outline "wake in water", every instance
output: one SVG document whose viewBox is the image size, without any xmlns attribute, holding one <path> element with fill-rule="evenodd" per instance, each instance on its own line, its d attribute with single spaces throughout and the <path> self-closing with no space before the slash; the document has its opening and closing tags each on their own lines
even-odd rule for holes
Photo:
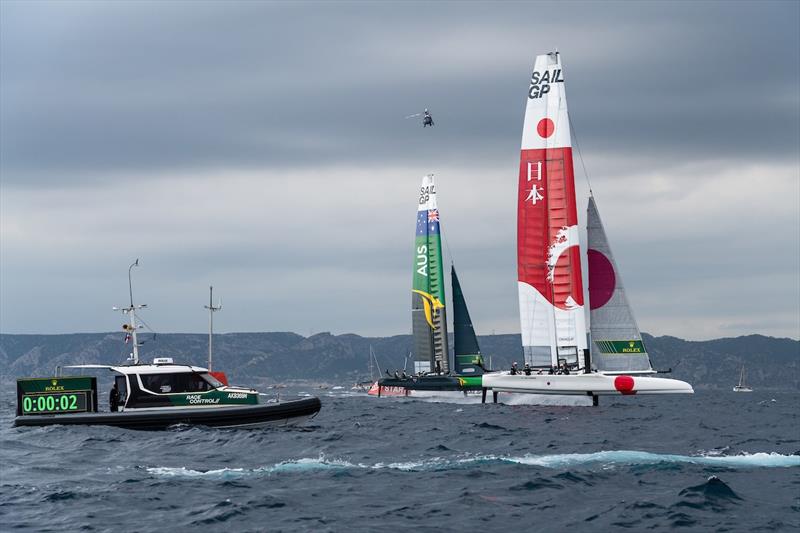
<svg viewBox="0 0 800 533">
<path fill-rule="evenodd" d="M 580 396 L 501 393 L 498 399 L 499 404 L 516 406 L 520 405 L 543 406 L 592 406 L 592 397 Z M 369 397 L 379 401 L 393 401 L 410 402 L 417 401 L 429 403 L 476 404 L 482 404 L 482 398 L 480 392 L 472 392 L 465 396 L 462 392 L 452 391 L 443 392 L 437 391 L 415 391 L 412 397 L 383 398 Z M 492 392 L 487 393 L 487 404 L 492 403 Z M 365 396 L 363 393 L 353 393 L 353 395 Z M 329 394 L 329 396 L 341 396 L 343 395 Z"/>
<path fill-rule="evenodd" d="M 606 469 L 622 466 L 673 464 L 690 464 L 735 469 L 800 467 L 800 456 L 774 453 L 758 453 L 727 456 L 713 455 L 702 455 L 694 456 L 654 453 L 639 451 L 620 450 L 581 454 L 525 455 L 520 457 L 487 455 L 478 455 L 453 459 L 439 457 L 418 461 L 364 464 L 335 459 L 327 459 L 323 456 L 286 461 L 272 465 L 253 469 L 235 468 L 226 468 L 203 471 L 188 469 L 184 467 L 146 467 L 146 471 L 153 476 L 178 477 L 198 477 L 223 479 L 320 470 L 393 470 L 409 472 L 420 471 L 439 471 L 470 468 L 496 464 L 515 464 L 552 469 L 577 468 L 592 470 L 597 468 Z"/>
</svg>

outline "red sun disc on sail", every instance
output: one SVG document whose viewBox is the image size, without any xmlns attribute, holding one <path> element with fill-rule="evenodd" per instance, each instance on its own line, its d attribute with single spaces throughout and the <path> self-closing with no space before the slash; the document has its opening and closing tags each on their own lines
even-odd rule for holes
<svg viewBox="0 0 800 533">
<path fill-rule="evenodd" d="M 554 131 L 555 126 L 552 120 L 548 118 L 543 118 L 538 122 L 537 127 L 537 132 L 541 137 L 546 138 L 550 137 Z"/>
<path fill-rule="evenodd" d="M 593 310 L 604 306 L 611 298 L 615 289 L 615 284 L 616 280 L 613 266 L 607 257 L 602 253 L 593 249 L 589 249 L 587 254 L 588 258 L 589 282 L 589 297 L 590 309 Z"/>
<path fill-rule="evenodd" d="M 580 250 L 578 245 L 573 245 L 564 250 L 558 258 L 553 272 L 554 282 L 551 289 L 552 293 L 548 299 L 552 299 L 553 305 L 563 310 L 568 310 L 576 306 L 583 306 L 583 290 L 581 281 L 580 264 Z"/>
<path fill-rule="evenodd" d="M 634 378 L 630 376 L 626 375 L 621 375 L 616 377 L 614 383 L 615 389 L 619 391 L 622 395 L 630 395 L 635 394 L 634 387 Z"/>
</svg>

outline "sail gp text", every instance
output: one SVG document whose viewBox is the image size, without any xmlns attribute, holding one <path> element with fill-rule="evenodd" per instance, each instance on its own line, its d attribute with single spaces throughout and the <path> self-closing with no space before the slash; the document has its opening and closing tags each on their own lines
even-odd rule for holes
<svg viewBox="0 0 800 533">
<path fill-rule="evenodd" d="M 435 195 L 435 185 L 431 185 L 427 186 L 420 187 L 419 205 L 423 205 L 427 203 L 430 199 L 431 195 Z"/>
<path fill-rule="evenodd" d="M 531 78 L 531 85 L 529 89 L 529 99 L 535 99 L 543 97 L 546 94 L 550 92 L 552 82 L 553 83 L 564 83 L 562 69 L 554 69 L 551 71 L 545 71 L 543 74 L 538 71 L 534 71 Z"/>
</svg>

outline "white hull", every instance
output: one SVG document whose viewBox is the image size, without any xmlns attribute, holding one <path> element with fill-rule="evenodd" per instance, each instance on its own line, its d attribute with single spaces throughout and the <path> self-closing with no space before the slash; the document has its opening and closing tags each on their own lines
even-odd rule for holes
<svg viewBox="0 0 800 533">
<path fill-rule="evenodd" d="M 748 387 L 744 386 L 734 386 L 733 389 L 734 392 L 752 392 L 752 389 Z"/>
<path fill-rule="evenodd" d="M 520 374 L 512 375 L 508 372 L 484 374 L 482 383 L 484 388 L 497 392 L 569 395 L 595 395 L 671 394 L 694 393 L 692 386 L 685 382 L 673 379 L 624 375 L 607 375 L 598 373 L 586 374 L 556 375 Z"/>
</svg>

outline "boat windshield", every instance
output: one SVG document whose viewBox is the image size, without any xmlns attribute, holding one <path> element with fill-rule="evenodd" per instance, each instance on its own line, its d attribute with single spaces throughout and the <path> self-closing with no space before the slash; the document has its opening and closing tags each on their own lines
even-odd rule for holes
<svg viewBox="0 0 800 533">
<path fill-rule="evenodd" d="M 143 387 L 148 391 L 164 394 L 173 393 L 186 393 L 205 392 L 223 386 L 220 382 L 212 376 L 207 373 L 187 372 L 180 372 L 176 373 L 139 374 Z"/>
<path fill-rule="evenodd" d="M 213 388 L 220 388 L 226 386 L 212 375 L 209 373 L 204 373 L 200 375 L 202 376 L 202 378 L 208 382 Z"/>
</svg>

